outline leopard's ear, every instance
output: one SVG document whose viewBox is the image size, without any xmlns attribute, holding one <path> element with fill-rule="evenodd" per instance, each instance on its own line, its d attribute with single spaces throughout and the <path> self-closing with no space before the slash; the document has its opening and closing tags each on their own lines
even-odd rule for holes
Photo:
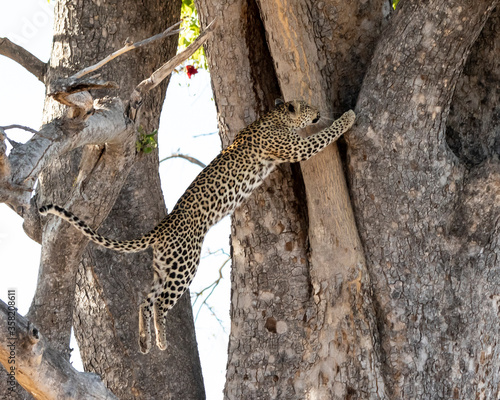
<svg viewBox="0 0 500 400">
<path fill-rule="evenodd" d="M 275 99 L 275 105 L 276 107 L 282 104 L 284 104 L 284 100 L 282 98 L 279 98 Z"/>
<path fill-rule="evenodd" d="M 292 113 L 296 112 L 295 111 L 295 105 L 291 102 L 287 104 L 288 111 Z"/>
</svg>

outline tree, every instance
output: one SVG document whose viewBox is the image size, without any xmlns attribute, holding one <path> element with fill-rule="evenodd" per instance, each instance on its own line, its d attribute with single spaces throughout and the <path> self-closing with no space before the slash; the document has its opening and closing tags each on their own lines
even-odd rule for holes
<svg viewBox="0 0 500 400">
<path fill-rule="evenodd" d="M 394 14 L 388 2 L 350 2 L 236 1 L 224 8 L 211 0 L 198 1 L 202 22 L 218 16 L 222 26 L 206 47 L 222 131 L 226 144 L 237 130 L 271 106 L 274 97 L 301 98 L 320 106 L 327 118 L 355 105 L 359 123 L 346 137 L 348 145 L 344 152 L 349 191 L 343 180 L 342 166 L 334 146 L 299 166 L 283 167 L 233 217 L 232 325 L 225 396 L 229 398 L 351 398 L 490 398 L 497 388 L 496 362 L 497 313 L 492 271 L 496 264 L 496 156 L 490 144 L 495 143 L 494 122 L 475 123 L 474 129 L 486 129 L 479 143 L 471 137 L 461 115 L 449 116 L 451 104 L 469 105 L 468 98 L 458 99 L 452 96 L 472 96 L 479 109 L 468 113 L 492 118 L 499 104 L 490 83 L 484 83 L 497 65 L 494 33 L 499 21 L 494 16 L 482 37 L 477 38 L 497 2 L 431 1 L 402 1 Z M 488 60 L 486 72 L 473 56 L 474 77 L 463 76 L 465 87 L 460 93 L 454 91 L 473 46 Z M 457 148 L 462 154 L 470 141 L 482 149 L 480 170 L 470 171 L 465 156 L 456 159 Z M 353 215 L 348 197 L 355 206 Z"/>
<path fill-rule="evenodd" d="M 37 213 L 38 206 L 51 202 L 65 204 L 83 216 L 93 215 L 89 220 L 104 232 L 118 230 L 122 218 L 132 221 L 124 235 L 137 236 L 152 228 L 166 213 L 159 184 L 157 153 L 136 152 L 139 128 L 150 133 L 157 127 L 166 87 L 165 81 L 153 92 L 151 83 L 161 83 L 161 78 L 138 85 L 175 54 L 176 38 L 160 41 L 123 55 L 100 70 L 101 78 L 64 79 L 100 60 L 122 46 L 125 40 L 144 39 L 163 31 L 179 20 L 181 2 L 154 2 L 146 6 L 135 2 L 117 4 L 106 2 L 96 4 L 59 1 L 56 5 L 54 43 L 49 66 L 30 56 L 6 39 L 1 42 L 2 52 L 25 66 L 46 84 L 48 94 L 43 128 L 30 141 L 13 149 L 7 158 L 2 153 L 2 199 L 25 219 L 25 230 L 30 237 L 42 244 L 42 258 L 36 295 L 27 317 L 51 346 L 41 360 L 34 354 L 22 359 L 36 365 L 55 351 L 68 361 L 70 331 L 73 324 L 86 369 L 100 375 L 108 388 L 119 398 L 157 398 L 167 392 L 171 397 L 202 398 L 204 394 L 189 299 L 184 298 L 169 320 L 171 341 L 178 343 L 166 352 L 152 352 L 146 356 L 137 355 L 137 314 L 131 311 L 149 288 L 152 277 L 150 254 L 144 253 L 134 257 L 106 254 L 73 233 L 57 221 L 41 221 Z M 104 98 L 94 104 L 80 103 L 73 93 L 84 88 L 94 89 L 94 96 Z M 53 398 L 70 397 L 69 390 L 62 388 Z M 30 192 L 36 179 L 39 183 L 35 197 L 30 199 Z M 75 104 L 68 113 L 54 98 L 66 104 Z M 106 87 L 115 87 L 105 79 L 117 82 L 119 89 L 104 91 Z M 18 371 L 21 376 L 28 374 L 24 364 Z M 18 346 L 29 345 L 21 338 Z M 101 223 L 109 215 L 108 222 Z"/>
<path fill-rule="evenodd" d="M 232 399 L 276 398 L 285 399 L 336 399 L 495 398 L 498 391 L 498 273 L 499 230 L 498 193 L 499 49 L 499 11 L 496 0 L 419 0 L 399 2 L 395 12 L 387 0 L 343 2 L 336 1 L 236 0 L 222 4 L 213 0 L 197 0 L 202 27 L 217 17 L 218 26 L 206 46 L 223 144 L 227 145 L 239 130 L 272 107 L 276 97 L 301 98 L 321 108 L 325 125 L 347 108 L 356 107 L 357 123 L 340 147 L 332 146 L 301 165 L 284 165 L 232 216 L 232 263 L 231 329 L 225 398 Z M 74 195 L 71 208 L 96 224 L 110 212 L 102 232 L 127 219 L 125 202 L 138 174 L 134 168 L 120 196 L 104 193 L 96 204 L 80 204 Z M 90 247 L 77 287 L 88 278 L 109 282 L 102 292 L 113 292 L 122 287 L 110 270 L 120 265 L 115 256 Z M 84 338 L 86 332 L 95 332 L 89 324 L 76 324 L 91 361 L 86 366 L 100 374 L 119 398 L 130 397 L 130 385 L 119 389 L 108 382 L 112 369 L 102 368 L 90 343 L 111 331 L 110 327 Z M 73 178 L 58 176 L 58 185 L 46 186 L 53 172 L 46 173 L 38 200 L 68 198 Z M 80 239 L 60 225 L 56 234 L 70 243 L 65 258 L 80 261 Z M 84 172 L 114 166 L 93 161 L 101 154 L 87 148 L 82 156 Z M 51 342 L 65 343 L 68 323 L 62 318 Z M 103 181 L 98 176 L 80 181 L 86 191 Z M 46 255 L 61 259 L 60 250 L 46 242 Z M 96 280 L 85 284 L 87 294 L 102 291 Z M 67 166 L 74 178 L 79 167 L 74 161 L 58 161 Z M 124 323 L 122 335 L 133 335 L 135 323 Z M 120 83 L 120 90 L 135 88 L 125 76 Z M 71 288 L 73 276 L 69 273 L 58 281 Z M 196 356 L 192 353 L 175 366 L 188 364 Z M 95 259 L 108 259 L 100 268 Z M 55 229 L 48 225 L 42 238 Z M 89 311 L 75 312 L 84 319 Z"/>
</svg>

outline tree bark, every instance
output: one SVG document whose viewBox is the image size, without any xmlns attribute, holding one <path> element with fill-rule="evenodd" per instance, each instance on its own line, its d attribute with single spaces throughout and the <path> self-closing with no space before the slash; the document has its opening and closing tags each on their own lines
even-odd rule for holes
<svg viewBox="0 0 500 400">
<path fill-rule="evenodd" d="M 497 398 L 499 383 L 498 279 L 500 170 L 499 101 L 499 20 L 498 1 L 432 0 L 401 1 L 391 19 L 390 1 L 322 1 L 198 0 L 197 5 L 204 26 L 217 15 L 220 27 L 206 47 L 224 147 L 231 142 L 237 132 L 272 107 L 275 98 L 302 99 L 320 108 L 326 120 L 356 104 L 358 121 L 341 150 L 349 179 L 346 185 L 339 153 L 334 145 L 305 163 L 281 166 L 232 217 L 232 259 L 231 330 L 225 399 L 338 399 Z M 53 221 L 43 226 L 45 248 L 71 237 L 71 245 L 51 250 L 43 261 L 39 299 L 54 308 L 33 307 L 32 314 L 45 327 L 58 326 L 51 339 L 62 353 L 67 350 L 76 269 L 76 310 L 72 317 L 86 368 L 98 372 L 120 398 L 188 398 L 204 397 L 187 296 L 169 315 L 172 339 L 169 350 L 137 357 L 137 306 L 151 280 L 149 253 L 123 257 L 89 245 L 82 258 L 86 242 Z M 157 174 L 157 157 L 129 155 L 131 174 L 113 163 L 124 145 L 88 148 L 70 157 L 61 157 L 55 167 L 45 173 L 35 204 L 61 200 L 98 226 L 109 212 L 100 232 L 124 240 L 144 233 L 165 215 Z M 61 27 L 54 49 L 67 49 L 64 55 L 51 61 L 50 78 L 88 64 L 118 48 L 133 26 L 142 39 L 166 27 L 159 15 L 173 15 L 166 4 L 154 3 L 148 12 L 135 2 L 121 8 L 106 2 L 84 9 L 79 2 L 60 2 Z M 119 77 L 123 98 L 165 58 L 161 53 L 173 50 L 168 47 L 145 51 L 147 64 L 136 54 L 120 60 L 106 74 Z M 155 129 L 163 94 L 150 95 L 137 120 L 148 131 Z M 93 55 L 88 34 L 98 41 L 98 55 Z M 112 174 L 116 183 L 108 187 L 101 182 Z M 27 218 L 34 238 L 38 221 Z M 110 17 L 102 24 L 100 14 Z"/>
<path fill-rule="evenodd" d="M 370 359 L 372 340 L 369 333 L 375 325 L 373 319 L 364 321 L 365 308 L 370 309 L 369 299 L 364 303 L 354 299 L 367 289 L 367 274 L 358 272 L 364 269 L 360 243 L 352 240 L 357 235 L 347 198 L 339 161 L 331 162 L 327 153 L 322 162 L 311 164 L 322 171 L 312 170 L 306 180 L 307 200 L 306 204 L 301 171 L 296 167 L 282 166 L 233 216 L 232 249 L 232 322 L 225 398 L 303 398 L 307 396 L 334 394 L 340 397 L 352 393 L 346 367 L 339 374 L 341 363 L 358 365 L 358 372 L 350 372 L 357 380 L 365 374 L 354 353 L 343 359 L 333 352 L 315 355 L 321 348 L 342 347 L 344 353 L 349 351 L 349 343 L 363 343 L 364 358 Z M 331 89 L 331 80 L 323 82 L 325 62 L 319 59 L 328 55 L 317 51 L 309 13 L 298 4 L 260 3 L 260 15 L 253 0 L 219 5 L 199 0 L 198 5 L 203 21 L 221 13 L 223 30 L 208 45 L 209 62 L 224 142 L 258 115 L 254 110 L 247 111 L 241 104 L 259 106 L 258 89 L 279 83 L 286 100 L 301 98 L 322 107 L 323 115 L 330 115 L 335 104 L 326 100 Z M 370 45 L 382 25 L 383 6 L 382 2 L 359 13 L 361 22 L 368 19 L 367 27 L 351 37 L 360 46 L 351 58 L 363 58 L 352 79 L 359 81 L 371 54 Z M 383 393 L 383 384 L 377 371 L 376 360 L 371 359 L 366 375 L 373 380 L 365 383 L 375 393 Z M 352 303 L 356 311 L 358 326 L 342 327 L 345 313 L 349 314 Z M 331 12 L 332 5 L 328 4 L 325 9 L 319 7 L 314 20 L 318 24 L 325 23 L 321 13 Z M 337 338 L 349 331 L 354 337 L 342 344 Z M 329 324 L 338 325 L 337 332 L 326 334 Z M 336 203 L 341 213 L 331 213 L 332 198 Z M 338 308 L 328 306 L 334 298 L 341 298 Z M 338 261 L 338 270 L 332 270 L 333 253 Z M 343 252 L 332 249 L 332 237 Z M 337 55 L 339 64 L 347 58 L 348 54 Z M 349 236 L 336 231 L 336 227 L 350 231 Z M 330 289 L 327 282 L 337 278 L 337 284 Z M 265 31 L 272 54 L 263 41 Z M 269 62 L 271 53 L 278 77 Z M 351 88 L 351 103 L 357 91 Z M 347 248 L 352 248 L 350 255 L 344 255 Z M 348 81 L 340 93 L 345 93 Z M 361 340 L 359 330 L 365 335 Z M 330 218 L 335 214 L 341 219 Z"/>
<path fill-rule="evenodd" d="M 495 2 L 483 2 L 474 6 L 464 1 L 401 2 L 389 25 L 390 2 L 318 2 L 258 1 L 258 13 L 253 1 L 214 2 L 203 0 L 197 1 L 203 22 L 221 14 L 224 28 L 207 47 L 223 142 L 258 116 L 260 92 L 249 88 L 274 87 L 276 80 L 285 99 L 301 98 L 321 107 L 322 115 L 330 117 L 354 104 L 363 85 L 357 108 L 359 116 L 356 132 L 348 135 L 350 190 L 356 206 L 356 215 L 352 212 L 338 154 L 334 145 L 298 168 L 285 166 L 273 176 L 234 214 L 232 233 L 232 324 L 225 398 L 422 398 L 492 396 L 496 378 L 491 372 L 484 388 L 474 380 L 473 365 L 457 361 L 465 354 L 451 352 L 473 348 L 484 375 L 495 368 L 493 339 L 498 332 L 485 321 L 494 319 L 495 293 L 474 293 L 475 303 L 492 310 L 483 315 L 474 314 L 474 324 L 461 328 L 463 333 L 487 323 L 491 337 L 474 336 L 476 345 L 467 347 L 465 339 L 456 350 L 446 335 L 471 319 L 457 299 L 473 292 L 473 281 L 463 289 L 458 286 L 466 272 L 451 271 L 451 266 L 466 262 L 475 265 L 469 253 L 479 258 L 483 276 L 492 270 L 483 265 L 494 263 L 498 211 L 494 206 L 497 190 L 496 137 L 491 128 L 495 123 L 495 90 L 470 91 L 470 82 L 485 82 L 494 72 L 477 73 L 464 82 L 461 110 L 471 101 L 484 104 L 481 115 L 492 123 L 481 123 L 482 138 L 473 140 L 489 157 L 487 170 L 466 175 L 453 155 L 443 147 L 444 131 L 453 91 L 467 55 Z M 447 139 L 466 158 L 479 152 L 463 150 L 471 139 L 457 111 L 455 128 L 448 124 Z M 471 229 L 489 244 L 489 254 L 470 233 L 459 243 L 455 237 Z M 255 79 L 255 72 L 272 58 L 273 65 Z M 495 71 L 497 57 L 488 55 L 488 71 Z M 464 177 L 477 181 L 473 189 L 465 187 Z M 489 204 L 485 213 L 477 211 L 483 202 Z M 459 215 L 473 228 L 463 228 Z M 458 376 L 468 368 L 468 378 Z M 485 42 L 495 43 L 491 33 Z M 462 333 L 454 333 L 455 344 Z M 488 30 L 494 33 L 495 21 Z"/>
<path fill-rule="evenodd" d="M 382 368 L 390 398 L 449 398 L 464 399 L 497 397 L 498 375 L 490 372 L 498 370 L 498 309 L 497 305 L 498 229 L 498 163 L 490 159 L 470 170 L 455 156 L 446 143 L 446 125 L 454 91 L 468 55 L 496 1 L 468 2 L 464 1 L 403 2 L 390 27 L 390 32 L 379 41 L 358 100 L 358 125 L 349 137 L 349 166 L 353 201 L 372 281 L 381 345 Z"/>
<path fill-rule="evenodd" d="M 299 398 L 338 398 L 355 397 L 362 393 L 364 398 L 383 397 L 385 388 L 378 364 L 376 323 L 370 296 L 370 283 L 338 152 L 334 144 L 300 166 L 304 180 L 307 204 L 310 263 L 309 267 L 312 303 L 304 318 L 306 333 L 303 359 L 296 385 L 296 392 Z M 280 0 L 273 2 L 259 2 L 268 35 L 272 55 L 285 99 L 300 98 L 319 106 L 323 116 L 332 118 L 334 111 L 352 105 L 359 89 L 362 77 L 371 55 L 371 49 L 380 32 L 387 4 L 382 1 L 369 3 L 352 2 L 347 5 L 336 1 L 308 4 Z M 292 79 L 295 74 L 300 74 L 301 80 Z M 353 66 L 350 72 L 345 65 Z"/>
<path fill-rule="evenodd" d="M 38 399 L 57 400 L 61 399 L 82 400 L 86 399 L 117 400 L 111 391 L 105 387 L 98 375 L 76 371 L 68 361 L 64 355 L 51 347 L 41 332 L 28 320 L 16 312 L 15 303 L 15 293 L 13 293 L 8 305 L 0 300 L 0 362 L 8 372 L 6 380 L 6 390 L 2 392 L 5 398 L 16 398 L 16 381 Z"/>
<path fill-rule="evenodd" d="M 291 398 L 293 388 L 289 381 L 295 374 L 294 365 L 300 363 L 303 333 L 301 308 L 302 304 L 308 297 L 308 280 L 306 242 L 307 232 L 306 217 L 294 192 L 301 190 L 301 183 L 295 184 L 291 166 L 279 167 L 233 216 L 232 233 L 232 278 L 231 314 L 232 322 L 225 398 Z M 221 19 L 219 35 L 206 46 L 219 117 L 219 126 L 223 142 L 226 146 L 238 131 L 273 106 L 275 98 L 281 97 L 270 54 L 265 41 L 265 34 L 256 3 L 252 1 L 239 1 L 217 6 L 215 2 L 198 1 L 198 9 L 203 20 L 210 20 L 215 14 Z M 279 273 L 286 270 L 286 274 Z"/>
<path fill-rule="evenodd" d="M 137 237 L 152 228 L 166 213 L 159 181 L 157 151 L 146 155 L 136 153 L 135 146 L 138 125 L 148 132 L 157 128 L 166 88 L 165 82 L 146 96 L 135 121 L 128 121 L 132 134 L 125 140 L 87 147 L 59 157 L 40 176 L 37 194 L 32 200 L 30 210 L 22 210 L 26 226 L 32 237 L 42 241 L 43 248 L 37 292 L 28 316 L 57 351 L 69 358 L 69 338 L 73 323 L 86 370 L 99 373 L 105 384 L 121 399 L 143 399 L 172 398 L 201 399 L 205 397 L 197 350 L 190 304 L 188 295 L 169 317 L 171 347 L 165 352 L 153 351 L 146 356 L 138 354 L 138 307 L 152 281 L 151 254 L 128 255 L 108 254 L 93 246 L 86 248 L 87 242 L 64 222 L 51 218 L 41 226 L 36 210 L 42 204 L 55 203 L 68 207 L 96 228 L 108 216 L 101 229 L 103 233 L 118 239 Z M 72 2 L 62 0 L 57 3 L 53 50 L 46 79 L 48 84 L 60 77 L 64 77 L 95 63 L 123 45 L 126 39 L 140 40 L 161 32 L 179 19 L 180 1 L 166 2 L 154 1 L 146 5 L 132 1 L 118 4 L 110 1 L 91 3 L 82 1 Z M 137 85 L 175 54 L 177 37 L 126 54 L 108 64 L 100 71 L 105 79 L 117 81 L 120 87 L 117 95 L 126 103 Z M 44 120 L 48 122 L 63 114 L 62 107 L 47 99 Z M 104 95 L 108 92 L 97 91 L 94 95 Z"/>
</svg>

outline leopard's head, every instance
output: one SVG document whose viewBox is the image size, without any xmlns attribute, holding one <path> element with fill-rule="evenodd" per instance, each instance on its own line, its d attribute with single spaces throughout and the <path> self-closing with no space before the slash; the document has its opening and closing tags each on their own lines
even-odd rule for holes
<svg viewBox="0 0 500 400">
<path fill-rule="evenodd" d="M 320 114 L 317 109 L 300 100 L 294 100 L 289 102 L 283 103 L 277 106 L 276 111 L 281 123 L 291 128 L 303 128 L 311 124 L 317 123 L 320 118 Z"/>
</svg>

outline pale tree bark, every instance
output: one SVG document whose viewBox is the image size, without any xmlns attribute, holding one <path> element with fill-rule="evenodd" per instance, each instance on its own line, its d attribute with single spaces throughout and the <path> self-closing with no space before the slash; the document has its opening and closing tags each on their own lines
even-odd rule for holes
<svg viewBox="0 0 500 400">
<path fill-rule="evenodd" d="M 488 19 L 498 0 L 471 2 L 460 0 L 401 1 L 392 15 L 389 1 L 311 1 L 197 0 L 203 25 L 217 16 L 221 27 L 206 45 L 223 144 L 227 145 L 239 130 L 268 110 L 276 97 L 303 99 L 320 108 L 323 116 L 330 119 L 356 104 L 358 123 L 346 137 L 348 187 L 343 177 L 343 168 L 335 145 L 306 162 L 279 168 L 234 215 L 232 230 L 232 322 L 225 398 L 341 399 L 498 398 L 498 254 L 499 250 L 498 85 L 498 10 Z M 202 396 L 192 336 L 184 326 L 190 309 L 171 313 L 171 323 L 182 336 L 166 358 L 148 364 L 151 369 L 141 375 L 142 360 L 131 353 L 136 342 L 135 317 L 123 313 L 146 287 L 143 278 L 149 255 L 126 258 L 88 246 L 77 279 L 75 324 L 87 368 L 99 373 L 120 398 L 152 398 Z M 71 157 L 60 157 L 57 167 L 69 170 L 69 176 L 50 169 L 45 175 L 40 199 L 49 201 L 63 199 L 97 226 L 118 198 L 101 232 L 110 236 L 124 231 L 115 224 L 134 219 L 134 227 L 126 231 L 130 238 L 146 231 L 164 214 L 156 177 L 143 172 L 158 165 L 147 158 L 133 158 L 134 166 L 120 194 L 103 187 L 98 174 L 125 180 L 126 173 L 112 165 L 114 146 L 85 149 L 82 167 Z M 78 19 L 72 7 L 60 8 L 61 20 L 76 28 L 58 35 L 60 49 L 88 49 L 86 40 L 73 47 L 89 20 L 100 27 L 97 10 L 88 9 L 93 18 Z M 58 268 L 40 291 L 56 309 L 68 306 L 61 300 L 75 275 Z M 127 10 L 107 10 L 116 31 L 102 36 L 103 53 L 132 16 Z M 63 355 L 71 320 L 54 317 L 53 341 Z M 151 375 L 165 377 L 172 362 L 184 380 L 164 382 L 147 393 Z M 156 100 L 138 117 L 149 131 L 156 127 L 154 115 L 161 101 Z M 84 246 L 76 236 L 61 256 L 79 260 Z M 31 314 L 49 327 L 51 315 L 38 306 Z M 31 236 L 40 237 L 38 220 L 28 219 Z M 117 69 L 122 91 L 129 81 L 118 63 Z M 105 203 L 91 200 L 96 187 L 101 189 Z M 60 230 L 50 222 L 44 228 L 44 237 Z M 79 192 L 90 198 L 84 205 L 74 193 Z M 186 395 L 185 381 L 197 386 Z M 57 191 L 46 181 L 60 179 Z M 149 214 L 130 215 L 145 206 Z M 134 58 L 126 67 L 141 69 Z M 67 68 L 79 69 L 62 56 Z M 59 296 L 47 297 L 51 290 L 59 290 Z M 126 152 L 126 140 L 118 143 Z M 147 59 L 160 62 L 152 53 Z"/>
<path fill-rule="evenodd" d="M 94 92 L 96 96 L 107 94 L 117 97 L 103 101 L 101 109 L 98 104 L 94 113 L 79 121 L 63 115 L 63 108 L 50 99 L 46 103 L 44 118 L 46 124 L 30 143 L 12 151 L 9 175 L 2 171 L 2 200 L 12 205 L 25 219 L 25 228 L 29 236 L 42 243 L 42 256 L 36 296 L 27 316 L 42 334 L 52 350 L 69 360 L 69 336 L 73 324 L 86 370 L 99 374 L 108 388 L 120 399 L 135 398 L 147 399 L 166 398 L 204 399 L 203 383 L 196 345 L 189 296 L 185 297 L 169 318 L 170 347 L 166 352 L 154 351 L 145 356 L 138 353 L 138 306 L 152 279 L 150 254 L 128 255 L 106 254 L 92 246 L 85 250 L 87 242 L 66 224 L 52 218 L 40 221 L 37 210 L 40 205 L 51 203 L 61 204 L 75 212 L 110 236 L 122 239 L 143 234 L 154 226 L 166 213 L 159 181 L 157 152 L 146 155 L 135 152 L 138 125 L 148 132 L 157 128 L 167 82 L 150 92 L 142 91 L 143 101 L 137 113 L 131 113 L 128 103 L 137 85 L 175 54 L 176 37 L 122 55 L 99 70 L 103 78 L 116 81 L 121 89 Z M 123 46 L 126 39 L 138 40 L 150 37 L 178 21 L 181 1 L 165 2 L 154 1 L 147 4 L 106 2 L 92 3 L 82 1 L 72 2 L 62 0 L 56 3 L 53 52 L 44 80 L 49 87 L 56 79 L 67 76 L 98 61 Z M 38 177 L 37 193 L 28 205 L 29 192 Z M 28 173 L 21 174 L 16 167 L 16 151 L 20 164 Z M 87 147 L 67 153 L 71 149 L 89 143 Z M 29 159 L 29 155 L 40 156 L 37 162 Z M 17 192 L 7 190 L 20 187 Z M 107 111 L 113 118 L 104 116 Z"/>
<path fill-rule="evenodd" d="M 22 316 L 16 313 L 15 302 L 15 293 L 7 304 L 0 300 L 0 362 L 4 365 L 7 372 L 2 393 L 3 398 L 16 398 L 17 389 L 15 380 L 37 399 L 86 399 L 117 400 L 116 396 L 106 388 L 99 376 L 91 373 L 76 371 L 67 360 L 64 354 L 52 348 L 48 342 L 33 324 Z"/>
<path fill-rule="evenodd" d="M 378 367 L 376 323 L 370 297 L 370 284 L 360 240 L 358 236 L 340 161 L 336 146 L 331 146 L 301 165 L 306 194 L 309 227 L 311 298 L 313 305 L 304 322 L 305 333 L 303 361 L 298 374 L 297 395 L 309 398 L 343 398 L 356 396 L 361 391 L 364 397 L 384 397 L 384 383 Z M 371 47 L 380 32 L 387 3 L 382 1 L 370 3 L 352 2 L 347 5 L 336 2 L 317 4 L 308 12 L 308 5 L 291 1 L 260 2 L 266 30 L 273 32 L 270 46 L 284 98 L 301 98 L 320 107 L 323 116 L 332 118 L 335 111 L 345 110 L 355 98 L 364 69 L 371 55 Z M 354 65 L 352 71 L 345 70 L 345 64 Z M 292 78 L 299 73 L 302 78 L 297 82 Z"/>
<path fill-rule="evenodd" d="M 232 247 L 232 260 L 231 331 L 225 397 L 230 398 L 293 398 L 293 386 L 290 382 L 296 372 L 293 367 L 301 362 L 304 332 L 302 327 L 303 303 L 308 300 L 309 282 L 306 245 L 307 223 L 296 192 L 302 192 L 301 182 L 295 183 L 294 173 L 289 164 L 278 168 L 233 216 L 231 243 Z M 208 58 L 219 118 L 219 127 L 224 146 L 229 144 L 239 130 L 273 106 L 276 98 L 281 97 L 271 57 L 265 41 L 265 33 L 256 2 L 238 1 L 228 4 L 211 1 L 197 1 L 202 21 L 210 21 L 215 15 L 221 20 L 221 28 L 207 46 Z M 280 346 L 277 337 L 277 331 L 280 337 Z"/>
</svg>

